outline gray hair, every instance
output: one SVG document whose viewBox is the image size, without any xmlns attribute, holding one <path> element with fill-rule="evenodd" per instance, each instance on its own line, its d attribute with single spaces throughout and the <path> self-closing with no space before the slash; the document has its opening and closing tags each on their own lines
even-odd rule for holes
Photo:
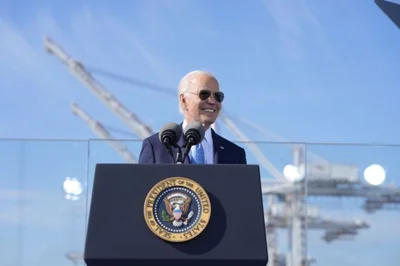
<svg viewBox="0 0 400 266">
<path fill-rule="evenodd" d="M 188 73 L 180 80 L 178 88 L 178 97 L 179 111 L 182 115 L 183 114 L 183 110 L 180 101 L 180 95 L 185 93 L 188 89 L 193 81 L 194 77 L 200 74 L 201 75 L 207 75 L 213 78 L 215 78 L 213 74 L 209 72 L 200 70 L 196 70 Z"/>
</svg>

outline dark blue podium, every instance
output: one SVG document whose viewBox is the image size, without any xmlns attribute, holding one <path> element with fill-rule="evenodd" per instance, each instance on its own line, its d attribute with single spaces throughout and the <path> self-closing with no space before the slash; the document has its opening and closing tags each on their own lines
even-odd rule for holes
<svg viewBox="0 0 400 266">
<path fill-rule="evenodd" d="M 198 266 L 203 265 L 236 266 L 267 266 L 268 257 L 259 166 L 254 165 L 186 165 L 160 164 L 156 165 L 126 164 L 97 164 L 95 173 L 84 255 L 84 260 L 88 266 L 157 265 L 169 266 L 183 265 Z"/>
</svg>

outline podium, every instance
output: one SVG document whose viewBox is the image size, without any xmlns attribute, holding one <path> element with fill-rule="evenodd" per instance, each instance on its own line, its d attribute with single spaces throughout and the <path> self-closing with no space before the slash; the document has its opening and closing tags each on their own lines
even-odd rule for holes
<svg viewBox="0 0 400 266">
<path fill-rule="evenodd" d="M 217 165 L 131 164 L 97 164 L 96 166 L 84 254 L 84 260 L 88 266 L 170 266 L 174 265 L 201 266 L 214 264 L 220 266 L 267 266 L 268 258 L 260 174 L 258 165 Z"/>
</svg>

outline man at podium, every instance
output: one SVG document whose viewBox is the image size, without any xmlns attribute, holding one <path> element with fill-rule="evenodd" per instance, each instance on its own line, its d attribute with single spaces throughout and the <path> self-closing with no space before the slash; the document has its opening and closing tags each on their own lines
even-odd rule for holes
<svg viewBox="0 0 400 266">
<path fill-rule="evenodd" d="M 144 140 L 138 164 L 97 164 L 95 174 L 85 246 L 85 261 L 88 266 L 125 266 L 132 265 L 155 266 L 172 266 L 181 265 L 200 266 L 215 264 L 221 266 L 265 266 L 268 261 L 268 256 L 259 166 L 247 164 L 244 149 L 218 135 L 211 127 L 218 117 L 224 97 L 217 81 L 210 73 L 195 71 L 186 75 L 179 84 L 179 103 L 185 120 L 180 124 L 168 123 L 158 133 Z"/>
<path fill-rule="evenodd" d="M 197 164 L 247 164 L 246 155 L 245 150 L 232 142 L 218 135 L 211 127 L 218 117 L 224 98 L 224 94 L 219 88 L 219 84 L 216 78 L 210 73 L 202 71 L 194 71 L 187 74 L 180 80 L 178 94 L 180 111 L 183 115 L 184 120 L 181 125 L 183 129 L 187 124 L 195 121 L 201 123 L 205 130 L 205 136 L 200 144 L 192 146 L 187 158 L 185 159 L 184 163 Z M 155 164 L 174 163 L 173 159 L 160 141 L 157 133 L 150 136 L 143 141 L 138 164 Z M 183 144 L 182 136 L 177 144 Z"/>
</svg>

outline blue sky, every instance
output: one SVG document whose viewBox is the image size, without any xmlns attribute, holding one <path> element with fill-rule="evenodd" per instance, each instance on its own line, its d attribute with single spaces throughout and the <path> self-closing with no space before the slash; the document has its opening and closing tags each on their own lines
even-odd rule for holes
<svg viewBox="0 0 400 266">
<path fill-rule="evenodd" d="M 400 35 L 398 28 L 370 0 L 304 1 L 275 0 L 229 1 L 140 0 L 114 4 L 110 1 L 56 2 L 3 0 L 0 4 L 0 138 L 31 138 L 88 139 L 97 137 L 82 121 L 71 113 L 69 103 L 74 100 L 93 117 L 110 127 L 128 131 L 127 127 L 113 115 L 55 57 L 44 52 L 43 37 L 48 36 L 90 69 L 101 69 L 143 81 L 174 89 L 183 75 L 194 69 L 208 70 L 216 75 L 226 96 L 224 107 L 230 114 L 249 120 L 290 140 L 303 142 L 368 143 L 400 144 L 399 106 L 396 102 L 400 95 L 399 85 Z M 3 140 L 0 144 L 2 196 L 0 230 L 9 239 L 16 239 L 18 231 L 15 224 L 18 213 L 8 202 L 14 203 L 23 187 L 27 198 L 24 228 L 25 266 L 31 259 L 38 265 L 69 265 L 61 255 L 66 251 L 79 251 L 83 228 L 74 226 L 84 217 L 85 201 L 72 202 L 63 200 L 61 185 L 66 174 L 86 179 L 87 150 L 90 145 L 91 156 L 88 162 L 92 170 L 96 161 L 121 162 L 120 157 L 107 144 L 98 141 L 14 142 Z M 354 249 L 362 265 L 374 265 L 374 260 L 380 256 L 387 258 L 385 265 L 393 265 L 399 258 L 394 248 L 382 249 L 373 254 L 361 253 L 373 246 L 395 244 L 389 230 L 400 218 L 383 210 L 379 215 L 366 217 L 368 221 L 377 225 L 353 243 L 327 245 L 316 239 L 310 240 L 310 255 L 315 256 L 322 265 L 334 265 L 331 250 Z M 168 121 L 180 122 L 176 99 L 141 87 L 106 78 L 94 72 L 94 77 L 155 131 Z M 330 161 L 357 164 L 362 168 L 372 163 L 381 163 L 388 171 L 388 182 L 399 182 L 395 159 L 400 157 L 400 147 L 378 147 L 313 145 L 309 148 Z M 288 145 L 262 144 L 261 148 L 279 170 L 292 160 Z M 251 140 L 274 141 L 281 139 L 260 134 L 242 124 L 237 124 Z M 0 240 L 0 256 L 11 266 L 17 262 L 11 258 L 17 253 L 18 243 L 10 240 L 13 252 L 5 253 Z M 137 156 L 141 143 L 131 141 L 126 143 Z M 221 125 L 221 134 L 233 140 L 238 139 Z M 341 265 L 354 265 L 350 258 L 342 258 Z M 112 132 L 115 138 L 136 137 Z M 258 163 L 254 156 L 248 153 L 250 163 Z M 363 217 L 361 210 L 350 214 Z M 40 219 L 37 213 L 45 215 L 48 219 Z M 383 222 L 389 225 L 378 228 Z M 21 165 L 27 168 L 21 173 Z"/>
</svg>

